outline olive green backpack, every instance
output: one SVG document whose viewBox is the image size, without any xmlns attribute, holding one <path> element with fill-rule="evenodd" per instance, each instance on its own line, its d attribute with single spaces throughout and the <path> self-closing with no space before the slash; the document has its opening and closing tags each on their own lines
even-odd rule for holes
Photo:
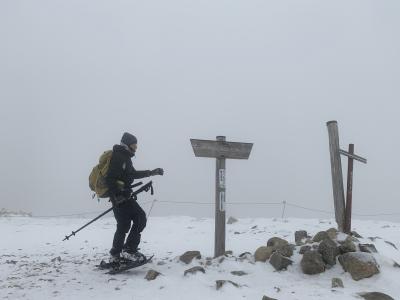
<svg viewBox="0 0 400 300">
<path fill-rule="evenodd" d="M 101 155 L 99 159 L 99 163 L 93 168 L 89 176 L 89 187 L 95 194 L 98 198 L 105 198 L 109 197 L 108 193 L 108 189 L 107 185 L 105 181 L 105 177 L 108 171 L 112 155 L 112 150 L 107 150 Z"/>
</svg>

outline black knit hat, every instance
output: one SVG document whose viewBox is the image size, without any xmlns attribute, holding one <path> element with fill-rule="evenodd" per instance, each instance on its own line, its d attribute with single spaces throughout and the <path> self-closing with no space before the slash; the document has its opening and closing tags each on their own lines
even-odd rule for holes
<svg viewBox="0 0 400 300">
<path fill-rule="evenodd" d="M 133 135 L 127 132 L 125 132 L 122 137 L 121 139 L 121 143 L 122 143 L 128 146 L 132 144 L 137 144 L 137 138 Z"/>
</svg>

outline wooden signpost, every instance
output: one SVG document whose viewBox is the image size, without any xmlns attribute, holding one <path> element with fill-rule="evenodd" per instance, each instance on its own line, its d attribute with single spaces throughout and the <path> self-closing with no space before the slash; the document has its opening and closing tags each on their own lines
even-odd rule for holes
<svg viewBox="0 0 400 300">
<path fill-rule="evenodd" d="M 351 233 L 351 221 L 352 199 L 353 177 L 353 161 L 356 160 L 366 164 L 368 159 L 366 159 L 354 154 L 354 144 L 350 144 L 348 153 L 340 148 L 339 139 L 339 134 L 337 121 L 331 121 L 327 123 L 329 138 L 329 142 L 331 162 L 331 167 L 333 191 L 335 212 L 335 216 L 339 231 L 347 233 Z M 348 157 L 347 193 L 347 198 L 345 203 L 342 168 L 340 155 L 344 155 Z"/>
<path fill-rule="evenodd" d="M 226 176 L 226 159 L 248 159 L 253 145 L 252 143 L 247 143 L 227 142 L 225 136 L 217 136 L 216 141 L 210 140 L 191 139 L 192 148 L 196 157 L 216 158 L 216 181 L 215 188 L 216 186 L 215 199 L 215 247 L 214 256 L 217 257 L 225 254 L 225 223 L 226 217 L 225 213 L 226 201 L 226 186 L 225 182 Z"/>
</svg>

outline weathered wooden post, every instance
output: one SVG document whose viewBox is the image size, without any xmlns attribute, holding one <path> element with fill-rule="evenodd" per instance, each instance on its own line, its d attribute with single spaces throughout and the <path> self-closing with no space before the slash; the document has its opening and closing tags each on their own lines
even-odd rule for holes
<svg viewBox="0 0 400 300">
<path fill-rule="evenodd" d="M 226 142 L 225 136 L 217 136 L 216 141 L 208 140 L 191 139 L 191 143 L 196 157 L 216 158 L 215 203 L 215 245 L 214 256 L 217 257 L 225 254 L 225 224 L 226 216 L 225 212 L 226 202 L 226 159 L 248 159 L 253 145 L 252 143 L 246 143 Z"/>
<path fill-rule="evenodd" d="M 329 138 L 329 143 L 331 162 L 331 167 L 333 191 L 335 212 L 335 218 L 338 225 L 338 230 L 342 232 L 351 232 L 351 220 L 352 198 L 353 174 L 353 159 L 357 160 L 363 163 L 367 163 L 366 159 L 354 154 L 354 145 L 350 143 L 349 152 L 340 149 L 339 138 L 339 134 L 337 121 L 329 121 L 327 123 Z M 345 203 L 342 168 L 340 154 L 347 156 L 349 158 L 348 171 L 347 198 L 346 205 Z"/>
<path fill-rule="evenodd" d="M 339 135 L 337 121 L 331 121 L 327 123 L 329 138 L 329 143 L 331 162 L 331 166 L 332 180 L 334 201 L 335 215 L 336 221 L 338 225 L 338 230 L 343 232 L 344 228 L 345 214 L 345 204 L 344 193 L 343 180 L 341 160 L 340 156 Z"/>
<path fill-rule="evenodd" d="M 354 160 L 352 157 L 348 157 L 348 163 L 347 184 L 347 191 L 346 200 L 345 217 L 345 221 L 344 232 L 346 233 L 350 233 L 351 231 L 351 227 L 352 205 L 352 200 L 353 178 L 353 170 Z M 354 153 L 354 144 L 349 144 L 349 154 L 353 155 Z"/>
</svg>

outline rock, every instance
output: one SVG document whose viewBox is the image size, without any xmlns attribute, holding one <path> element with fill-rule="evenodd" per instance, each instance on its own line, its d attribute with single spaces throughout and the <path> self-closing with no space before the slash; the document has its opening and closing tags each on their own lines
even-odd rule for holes
<svg viewBox="0 0 400 300">
<path fill-rule="evenodd" d="M 343 281 L 339 278 L 333 278 L 332 281 L 332 288 L 344 288 L 344 286 Z"/>
<path fill-rule="evenodd" d="M 287 241 L 278 237 L 273 237 L 268 240 L 267 245 L 268 246 L 272 247 L 275 251 L 276 250 L 283 247 L 284 246 L 290 244 Z"/>
<path fill-rule="evenodd" d="M 389 241 L 387 241 L 385 240 L 384 242 L 391 246 L 397 250 L 398 250 L 398 249 L 395 244 Z"/>
<path fill-rule="evenodd" d="M 378 265 L 375 259 L 371 254 L 362 252 L 349 252 L 351 253 L 346 253 L 338 257 L 340 263 L 345 271 L 350 273 L 353 279 L 357 281 L 362 279 L 371 277 L 374 275 L 379 273 Z"/>
<path fill-rule="evenodd" d="M 194 258 L 199 259 L 201 258 L 201 255 L 199 251 L 187 251 L 179 258 L 180 260 L 181 261 L 187 264 L 191 263 Z"/>
<path fill-rule="evenodd" d="M 340 254 L 339 251 L 338 247 L 336 243 L 330 239 L 324 239 L 320 244 L 318 248 L 318 251 L 322 256 L 323 261 L 328 265 L 332 266 L 336 264 L 336 257 Z"/>
<path fill-rule="evenodd" d="M 395 299 L 386 294 L 378 292 L 369 292 L 365 293 L 359 293 L 360 296 L 367 300 L 393 300 Z"/>
<path fill-rule="evenodd" d="M 304 245 L 306 246 L 302 246 L 300 249 L 299 254 L 303 254 L 308 251 L 311 251 L 312 249 L 313 248 L 309 245 Z"/>
<path fill-rule="evenodd" d="M 362 238 L 361 234 L 360 236 L 356 231 L 351 231 L 351 235 L 357 238 Z"/>
<path fill-rule="evenodd" d="M 299 246 L 304 244 L 302 240 L 305 239 L 307 239 L 308 235 L 307 236 L 307 231 L 302 230 L 300 231 L 296 231 L 295 234 L 295 241 L 296 245 L 298 245 Z"/>
<path fill-rule="evenodd" d="M 17 261 L 13 260 L 6 260 L 6 264 L 15 264 L 13 265 L 17 264 Z"/>
<path fill-rule="evenodd" d="M 228 218 L 227 224 L 232 224 L 238 222 L 238 219 L 235 218 L 231 216 L 231 217 Z"/>
<path fill-rule="evenodd" d="M 157 271 L 151 269 L 151 270 L 148 271 L 145 277 L 145 279 L 149 281 L 154 280 L 158 277 L 161 273 L 160 273 Z"/>
<path fill-rule="evenodd" d="M 267 249 L 263 250 L 268 254 L 270 253 L 270 257 L 273 252 L 279 251 L 283 256 L 291 257 L 293 254 L 293 250 L 295 249 L 295 245 L 290 244 L 285 240 L 278 237 L 274 237 L 270 239 L 269 239 L 267 243 Z"/>
<path fill-rule="evenodd" d="M 276 300 L 278 299 L 268 297 L 264 295 L 262 299 L 263 300 Z"/>
<path fill-rule="evenodd" d="M 347 237 L 340 247 L 340 250 L 342 254 L 352 252 L 356 252 L 357 250 L 356 244 L 353 241 L 351 236 Z"/>
<path fill-rule="evenodd" d="M 241 253 L 239 256 L 239 258 L 242 258 L 247 256 L 251 256 L 251 253 L 249 252 L 243 252 L 245 253 Z"/>
<path fill-rule="evenodd" d="M 293 254 L 293 250 L 296 248 L 294 247 L 296 246 L 288 244 L 290 245 L 285 245 L 282 247 L 276 250 L 276 252 L 278 252 L 282 254 L 283 256 L 287 257 L 291 257 Z"/>
<path fill-rule="evenodd" d="M 321 273 L 325 271 L 325 264 L 322 258 L 322 255 L 317 251 L 307 251 L 303 256 L 302 260 L 301 261 L 301 267 L 304 274 L 312 275 Z"/>
<path fill-rule="evenodd" d="M 232 271 L 231 274 L 237 276 L 244 276 L 249 274 L 243 271 Z"/>
<path fill-rule="evenodd" d="M 305 244 L 313 244 L 314 243 L 311 237 L 307 237 L 306 241 L 305 239 Z"/>
<path fill-rule="evenodd" d="M 249 252 L 245 252 L 239 255 L 239 260 L 242 261 L 246 260 L 251 261 L 252 259 L 252 254 Z"/>
<path fill-rule="evenodd" d="M 205 261 L 205 265 L 207 266 L 211 266 L 213 262 L 213 259 L 211 257 L 207 257 Z"/>
<path fill-rule="evenodd" d="M 201 273 L 205 274 L 205 270 L 204 268 L 199 266 L 196 266 L 194 267 L 184 271 L 184 276 L 186 276 L 188 274 L 194 274 L 198 272 L 203 272 Z"/>
<path fill-rule="evenodd" d="M 227 251 L 225 251 L 224 256 L 232 256 L 233 255 L 233 251 L 229 250 Z"/>
<path fill-rule="evenodd" d="M 338 230 L 335 228 L 331 228 L 326 231 L 330 239 L 335 240 L 336 240 L 337 234 L 338 234 Z"/>
<path fill-rule="evenodd" d="M 398 268 L 400 268 L 400 265 L 395 261 L 393 261 L 393 267 Z"/>
<path fill-rule="evenodd" d="M 240 287 L 240 285 L 232 281 L 228 280 L 217 280 L 216 283 L 216 289 L 218 290 L 223 287 L 226 283 L 229 283 L 236 287 Z"/>
<path fill-rule="evenodd" d="M 314 235 L 313 242 L 320 242 L 326 239 L 329 239 L 329 236 L 327 232 L 325 231 L 320 231 L 322 232 L 318 232 L 315 236 Z"/>
<path fill-rule="evenodd" d="M 271 257 L 269 261 L 272 266 L 278 271 L 280 271 L 284 269 L 288 269 L 286 268 L 294 262 L 288 258 L 284 256 L 278 251 L 279 252 L 275 252 Z"/>
<path fill-rule="evenodd" d="M 273 248 L 272 247 L 268 247 L 262 246 L 258 248 L 254 254 L 255 261 L 258 262 L 258 261 L 265 262 L 269 259 L 273 252 Z"/>
<path fill-rule="evenodd" d="M 59 256 L 50 260 L 52 261 L 50 262 L 56 262 L 56 261 L 60 262 L 61 261 L 61 257 Z"/>
<path fill-rule="evenodd" d="M 359 244 L 359 248 L 361 252 L 372 253 L 376 253 L 378 252 L 376 248 L 373 244 Z"/>
</svg>

